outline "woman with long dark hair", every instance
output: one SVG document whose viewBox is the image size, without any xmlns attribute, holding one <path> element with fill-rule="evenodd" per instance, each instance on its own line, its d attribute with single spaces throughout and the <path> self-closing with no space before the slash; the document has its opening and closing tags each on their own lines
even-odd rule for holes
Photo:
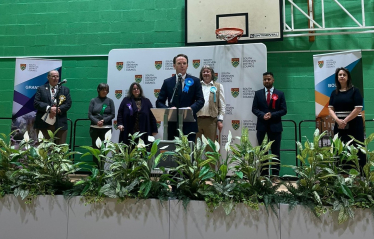
<svg viewBox="0 0 374 239">
<path fill-rule="evenodd" d="M 118 128 L 120 131 L 119 142 L 122 142 L 128 145 L 129 143 L 129 134 L 133 134 L 137 132 L 141 133 L 146 132 L 140 138 L 148 145 L 148 136 L 155 135 L 158 133 L 157 125 L 156 120 L 150 108 L 153 108 L 152 104 L 148 98 L 144 97 L 142 88 L 139 83 L 133 82 L 130 86 L 127 97 L 124 98 L 121 103 L 118 111 L 117 120 Z"/>
</svg>

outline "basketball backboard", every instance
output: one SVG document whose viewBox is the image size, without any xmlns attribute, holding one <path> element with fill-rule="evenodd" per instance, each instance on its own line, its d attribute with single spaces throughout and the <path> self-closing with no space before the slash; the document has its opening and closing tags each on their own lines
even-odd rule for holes
<svg viewBox="0 0 374 239">
<path fill-rule="evenodd" d="M 237 0 L 233 1 L 223 0 L 185 0 L 186 4 L 186 37 L 185 41 L 186 45 L 228 44 L 226 42 L 216 38 L 215 30 L 219 28 L 242 28 L 244 32 L 238 43 L 246 43 L 270 41 L 279 41 L 283 39 L 282 24 L 282 7 L 281 0 Z"/>
</svg>

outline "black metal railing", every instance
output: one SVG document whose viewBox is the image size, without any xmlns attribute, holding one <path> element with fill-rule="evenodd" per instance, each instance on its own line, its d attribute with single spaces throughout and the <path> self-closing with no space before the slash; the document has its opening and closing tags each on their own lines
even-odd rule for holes
<svg viewBox="0 0 374 239">
<path fill-rule="evenodd" d="M 69 137 L 69 147 L 71 151 L 72 149 L 72 139 L 73 127 L 73 123 L 71 119 L 69 118 L 66 120 L 70 123 L 70 127 L 68 128 L 70 128 L 69 132 L 70 130 Z"/>
<path fill-rule="evenodd" d="M 295 160 L 297 163 L 297 147 L 296 143 L 297 139 L 297 126 L 295 121 L 293 120 L 281 120 L 283 124 L 283 122 L 289 122 L 293 123 L 294 127 L 294 148 L 286 149 L 280 149 L 281 152 L 295 152 Z M 282 180 L 286 180 L 291 181 L 289 180 L 294 180 L 294 177 L 289 177 L 281 176 Z"/>
<path fill-rule="evenodd" d="M 76 119 L 74 122 L 74 130 L 73 139 L 73 143 L 72 148 L 74 152 L 75 150 L 75 148 L 80 146 L 81 145 L 76 145 L 76 137 L 77 123 L 80 121 L 90 121 L 90 119 L 84 118 L 80 119 Z"/>
<path fill-rule="evenodd" d="M 298 155 L 296 142 L 297 140 L 297 126 L 295 121 L 293 120 L 282 120 L 282 122 L 289 122 L 293 123 L 294 127 L 294 138 L 295 142 L 294 147 L 296 148 L 292 149 L 282 149 L 279 151 L 283 152 L 281 151 L 291 152 L 295 152 L 295 161 L 297 164 L 297 153 Z"/>
<path fill-rule="evenodd" d="M 301 129 L 302 122 L 303 123 L 308 122 L 312 122 L 316 123 L 316 120 L 303 120 L 301 121 L 300 121 L 298 126 L 299 130 L 299 142 L 302 142 Z M 299 160 L 296 160 L 296 166 L 299 166 Z M 321 132 L 321 129 L 320 130 Z"/>
<path fill-rule="evenodd" d="M 69 146 L 71 146 L 68 148 L 72 149 L 71 147 L 72 143 L 72 139 L 73 135 L 72 136 L 73 130 L 73 123 L 71 119 L 69 118 L 66 120 L 69 122 L 70 126 L 69 142 Z M 0 120 L 11 120 L 14 118 L 10 117 L 0 117 Z"/>
<path fill-rule="evenodd" d="M 367 122 L 374 122 L 374 119 L 366 119 L 365 122 L 365 135 L 366 133 L 365 137 L 365 139 L 367 135 L 368 136 L 371 134 L 368 134 L 368 131 L 366 125 Z M 373 144 L 373 143 L 374 142 L 370 143 Z M 369 146 L 368 147 L 369 149 Z"/>
</svg>

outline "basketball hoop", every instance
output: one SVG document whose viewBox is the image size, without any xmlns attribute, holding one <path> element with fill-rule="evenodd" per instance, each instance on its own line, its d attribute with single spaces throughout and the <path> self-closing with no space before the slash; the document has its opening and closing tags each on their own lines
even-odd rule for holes
<svg viewBox="0 0 374 239">
<path fill-rule="evenodd" d="M 239 38 L 243 35 L 243 30 L 239 28 L 219 28 L 221 29 L 216 29 L 216 38 L 219 39 L 227 41 L 229 43 L 237 43 Z"/>
</svg>

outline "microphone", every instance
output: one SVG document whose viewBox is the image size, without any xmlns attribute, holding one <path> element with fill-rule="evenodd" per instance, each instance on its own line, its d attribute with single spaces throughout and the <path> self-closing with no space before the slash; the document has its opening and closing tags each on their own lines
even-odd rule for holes
<svg viewBox="0 0 374 239">
<path fill-rule="evenodd" d="M 59 86 L 66 83 L 67 81 L 67 79 L 64 79 L 64 80 L 58 83 L 57 85 Z"/>
<path fill-rule="evenodd" d="M 182 75 L 183 74 L 179 73 L 178 73 L 177 77 L 178 75 L 178 80 L 181 81 L 182 77 Z"/>
</svg>

